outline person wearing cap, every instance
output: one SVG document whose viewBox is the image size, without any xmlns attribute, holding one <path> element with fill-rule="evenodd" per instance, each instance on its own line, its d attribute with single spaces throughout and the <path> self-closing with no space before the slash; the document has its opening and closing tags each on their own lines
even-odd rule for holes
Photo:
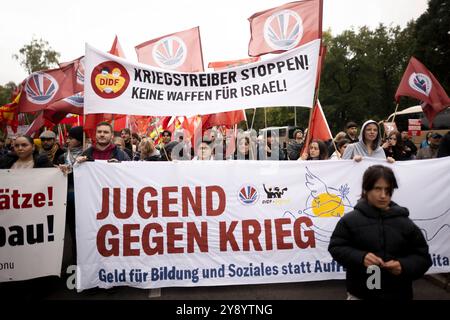
<svg viewBox="0 0 450 320">
<path fill-rule="evenodd" d="M 57 163 L 60 169 L 66 174 L 72 172 L 72 168 L 75 162 L 77 157 L 81 155 L 83 151 L 83 126 L 75 126 L 70 129 L 68 133 L 67 144 L 67 151 L 62 154 L 58 159 Z"/>
<path fill-rule="evenodd" d="M 355 143 L 359 141 L 358 136 L 358 128 L 356 123 L 352 121 L 351 121 L 346 124 L 346 132 L 345 139 L 349 140 L 350 142 L 350 144 Z"/>
<path fill-rule="evenodd" d="M 437 156 L 442 135 L 438 133 L 433 133 L 430 138 L 429 141 L 429 145 L 426 147 L 422 148 L 418 151 L 416 159 L 418 160 L 423 159 L 430 159 L 437 158 Z"/>
<path fill-rule="evenodd" d="M 53 131 L 49 130 L 46 130 L 41 133 L 39 137 L 41 141 L 42 148 L 40 153 L 42 154 L 46 154 L 49 159 L 53 164 L 57 165 L 58 163 L 58 159 L 64 152 L 64 150 L 60 148 L 59 144 L 56 143 L 56 135 Z"/>
<path fill-rule="evenodd" d="M 74 182 L 72 170 L 77 158 L 83 153 L 83 126 L 75 126 L 70 129 L 68 133 L 67 144 L 67 151 L 58 158 L 58 166 L 63 173 L 68 175 L 67 201 L 66 202 L 66 218 L 72 240 L 72 261 L 76 265 L 75 220 L 75 209 L 74 186 Z"/>
</svg>

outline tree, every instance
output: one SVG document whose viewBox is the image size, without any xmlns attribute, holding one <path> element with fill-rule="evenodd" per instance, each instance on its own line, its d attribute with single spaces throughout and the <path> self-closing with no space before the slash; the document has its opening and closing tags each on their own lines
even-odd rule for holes
<svg viewBox="0 0 450 320">
<path fill-rule="evenodd" d="M 413 33 L 417 40 L 414 55 L 435 75 L 448 94 L 450 90 L 450 13 L 450 0 L 430 0 L 428 4 L 428 8 L 426 12 L 419 17 L 416 21 Z"/>
<path fill-rule="evenodd" d="M 365 120 L 372 119 L 378 121 L 386 118 L 395 108 L 394 95 L 408 60 L 414 48 L 414 44 L 411 34 L 412 28 L 388 27 L 380 24 L 374 31 L 365 26 L 360 28 L 357 32 L 353 30 L 347 30 L 335 37 L 324 37 L 324 43 L 329 47 L 322 72 L 320 93 L 319 98 L 321 102 L 330 127 L 334 133 L 342 130 L 346 122 L 352 120 L 362 124 Z"/>
<path fill-rule="evenodd" d="M 0 106 L 4 105 L 11 102 L 12 94 L 16 89 L 17 87 L 15 83 L 10 81 L 5 85 L 4 86 L 0 85 Z"/>
<path fill-rule="evenodd" d="M 34 72 L 48 69 L 58 64 L 59 53 L 55 51 L 50 47 L 48 42 L 42 39 L 37 40 L 33 37 L 30 43 L 25 45 L 19 50 L 19 54 L 14 54 L 13 58 L 20 62 L 20 65 L 30 74 Z"/>
</svg>

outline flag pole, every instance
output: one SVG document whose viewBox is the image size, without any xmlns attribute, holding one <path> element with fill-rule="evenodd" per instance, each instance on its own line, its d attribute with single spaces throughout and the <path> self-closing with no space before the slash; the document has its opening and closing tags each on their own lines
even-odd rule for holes
<svg viewBox="0 0 450 320">
<path fill-rule="evenodd" d="M 398 102 L 396 105 L 396 107 L 394 113 L 394 115 L 392 121 L 393 122 L 395 123 L 395 119 L 399 104 Z M 383 130 L 383 139 L 386 138 L 386 130 Z"/>
<path fill-rule="evenodd" d="M 83 150 L 87 149 L 86 148 L 86 135 L 85 130 L 86 120 L 86 116 L 83 111 Z"/>
<path fill-rule="evenodd" d="M 253 128 L 255 118 L 256 112 L 256 108 L 254 108 L 254 113 L 253 113 L 251 125 L 250 130 L 254 129 Z"/>
<path fill-rule="evenodd" d="M 392 121 L 393 122 L 395 122 L 395 119 L 399 104 L 398 102 L 396 105 L 396 107 L 394 113 L 394 115 Z"/>
<path fill-rule="evenodd" d="M 296 112 L 297 108 L 298 107 L 294 106 L 294 126 L 297 127 L 297 113 Z"/>
<path fill-rule="evenodd" d="M 264 116 L 265 128 L 267 128 L 267 117 L 266 108 L 264 108 Z"/>
</svg>

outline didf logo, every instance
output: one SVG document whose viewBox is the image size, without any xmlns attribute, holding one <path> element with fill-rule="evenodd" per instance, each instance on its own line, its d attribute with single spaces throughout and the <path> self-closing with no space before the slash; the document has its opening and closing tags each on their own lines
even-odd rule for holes
<svg viewBox="0 0 450 320">
<path fill-rule="evenodd" d="M 122 94 L 126 89 L 130 81 L 130 77 L 126 69 L 120 64 L 114 61 L 106 61 L 96 66 L 93 70 L 91 76 L 91 84 L 96 94 L 103 98 L 108 99 L 116 98 Z"/>
</svg>

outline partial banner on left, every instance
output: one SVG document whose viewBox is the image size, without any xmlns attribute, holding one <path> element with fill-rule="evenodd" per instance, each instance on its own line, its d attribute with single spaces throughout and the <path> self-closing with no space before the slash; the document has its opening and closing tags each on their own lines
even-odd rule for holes
<svg viewBox="0 0 450 320">
<path fill-rule="evenodd" d="M 60 276 L 64 244 L 65 219 L 67 186 L 67 178 L 56 168 L 43 168 L 28 170 L 0 170 L 0 282 L 24 280 L 52 275 Z"/>
</svg>

